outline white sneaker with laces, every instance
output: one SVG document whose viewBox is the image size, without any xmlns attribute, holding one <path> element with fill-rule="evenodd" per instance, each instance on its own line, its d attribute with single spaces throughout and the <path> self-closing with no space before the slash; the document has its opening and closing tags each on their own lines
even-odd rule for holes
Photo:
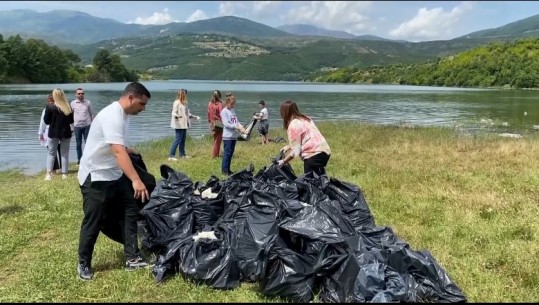
<svg viewBox="0 0 539 305">
<path fill-rule="evenodd" d="M 50 181 L 52 179 L 52 175 L 49 173 L 47 173 L 45 177 L 45 181 Z"/>
</svg>

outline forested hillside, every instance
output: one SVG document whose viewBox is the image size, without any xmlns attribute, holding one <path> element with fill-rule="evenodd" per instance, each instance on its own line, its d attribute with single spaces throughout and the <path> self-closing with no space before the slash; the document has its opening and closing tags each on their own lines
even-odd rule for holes
<svg viewBox="0 0 539 305">
<path fill-rule="evenodd" d="M 316 73 L 309 77 L 310 81 L 327 82 L 354 83 L 395 84 L 434 86 L 471 87 L 500 87 L 523 88 L 539 88 L 539 39 L 524 39 L 506 43 L 495 42 L 450 56 L 417 64 L 397 64 L 385 66 L 375 66 L 364 68 L 344 68 L 329 72 Z"/>
<path fill-rule="evenodd" d="M 81 64 L 81 58 L 71 50 L 61 49 L 56 46 L 52 46 L 40 39 L 29 39 L 25 41 L 18 35 L 9 37 L 5 41 L 0 33 L 0 83 L 52 83 L 85 82 L 129 81 L 138 79 L 137 72 L 133 70 L 128 70 L 122 63 L 118 54 L 112 54 L 107 50 L 100 50 L 96 52 L 91 66 L 87 67 Z"/>
</svg>

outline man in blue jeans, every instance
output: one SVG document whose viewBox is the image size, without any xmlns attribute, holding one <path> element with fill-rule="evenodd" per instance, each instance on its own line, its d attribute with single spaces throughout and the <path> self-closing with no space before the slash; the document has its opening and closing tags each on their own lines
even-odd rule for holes
<svg viewBox="0 0 539 305">
<path fill-rule="evenodd" d="M 93 117 L 93 113 L 91 103 L 90 101 L 84 98 L 84 90 L 81 88 L 76 88 L 76 99 L 71 102 L 71 108 L 73 109 L 74 117 L 74 131 L 76 140 L 77 156 L 78 158 L 77 167 L 80 163 L 83 151 L 82 149 L 82 145 L 83 137 L 86 143 L 87 139 Z"/>
</svg>

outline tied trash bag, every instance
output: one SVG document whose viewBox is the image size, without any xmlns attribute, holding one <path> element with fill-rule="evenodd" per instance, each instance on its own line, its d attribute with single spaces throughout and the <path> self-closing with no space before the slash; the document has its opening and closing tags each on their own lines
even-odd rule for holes
<svg viewBox="0 0 539 305">
<path fill-rule="evenodd" d="M 255 125 L 256 125 L 257 121 L 256 119 L 251 119 L 251 120 L 245 127 L 247 134 L 240 134 L 237 138 L 238 141 L 249 141 L 250 139 L 250 137 Z"/>
<path fill-rule="evenodd" d="M 143 244 L 150 249 L 158 247 L 165 247 L 171 242 L 183 239 L 189 236 L 193 233 L 193 227 L 194 221 L 191 200 L 191 195 L 193 192 L 193 184 L 188 177 L 181 173 L 175 171 L 166 165 L 161 165 L 161 174 L 164 179 L 157 186 L 155 190 L 150 196 L 150 200 L 140 212 L 146 219 L 148 226 L 149 235 L 147 239 L 143 240 Z"/>
<path fill-rule="evenodd" d="M 264 294 L 270 296 L 278 296 L 294 302 L 306 303 L 313 299 L 315 287 L 315 281 L 314 260 L 312 256 L 308 255 L 304 255 L 289 248 L 284 240 L 278 236 L 267 252 L 268 252 L 268 259 L 266 271 L 262 276 L 260 286 Z"/>
</svg>

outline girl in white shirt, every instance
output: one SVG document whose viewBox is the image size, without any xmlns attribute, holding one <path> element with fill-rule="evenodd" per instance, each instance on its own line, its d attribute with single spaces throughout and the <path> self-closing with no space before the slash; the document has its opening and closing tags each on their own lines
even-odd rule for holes
<svg viewBox="0 0 539 305">
<path fill-rule="evenodd" d="M 171 128 L 175 129 L 175 138 L 171 146 L 169 156 L 169 161 L 176 161 L 179 159 L 175 158 L 176 151 L 179 146 L 179 152 L 180 158 L 190 158 L 190 156 L 187 156 L 185 152 L 185 145 L 187 129 L 190 127 L 190 119 L 194 118 L 198 121 L 200 117 L 191 114 L 187 105 L 187 89 L 181 89 L 178 94 L 173 104 L 173 109 L 171 115 Z"/>
</svg>

